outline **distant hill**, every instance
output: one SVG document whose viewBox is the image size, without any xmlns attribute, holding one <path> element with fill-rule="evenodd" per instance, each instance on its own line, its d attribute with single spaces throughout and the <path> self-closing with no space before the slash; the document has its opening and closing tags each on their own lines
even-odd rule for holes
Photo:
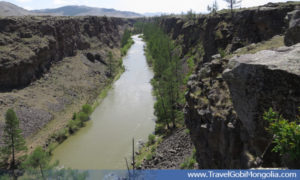
<svg viewBox="0 0 300 180">
<path fill-rule="evenodd" d="M 147 17 L 161 16 L 162 15 L 166 13 L 160 12 L 155 12 L 153 13 L 144 13 L 143 15 Z"/>
<path fill-rule="evenodd" d="M 119 11 L 114 9 L 98 8 L 91 7 L 85 6 L 66 6 L 62 7 L 54 9 L 49 9 L 35 10 L 31 11 L 35 13 L 40 13 L 53 15 L 62 16 L 84 16 L 88 15 L 95 16 L 103 16 L 120 17 L 131 18 L 138 17 L 142 17 L 143 15 L 137 13 L 126 11 Z"/>
<path fill-rule="evenodd" d="M 19 16 L 30 15 L 34 15 L 35 13 L 22 8 L 15 5 L 11 3 L 3 1 L 0 1 L 0 16 Z"/>
<path fill-rule="evenodd" d="M 85 6 L 66 6 L 58 8 L 52 9 L 33 10 L 31 11 L 25 9 L 8 2 L 2 1 L 0 1 L 0 16 L 14 16 L 35 15 L 43 15 L 64 16 L 88 16 L 86 15 L 95 16 L 103 16 L 120 17 L 129 18 L 142 17 L 143 15 L 134 12 L 126 11 L 119 11 L 114 9 L 98 8 L 91 7 Z"/>
</svg>

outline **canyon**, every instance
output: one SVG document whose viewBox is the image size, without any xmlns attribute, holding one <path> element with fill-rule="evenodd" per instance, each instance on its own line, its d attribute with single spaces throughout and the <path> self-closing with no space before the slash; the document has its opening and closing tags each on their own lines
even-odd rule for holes
<svg viewBox="0 0 300 180">
<path fill-rule="evenodd" d="M 47 16 L 7 17 L 0 17 L 0 114 L 4 114 L 8 107 L 15 108 L 24 134 L 31 149 L 39 145 L 47 147 L 49 137 L 55 132 L 63 128 L 72 117 L 74 112 L 78 112 L 83 104 L 92 104 L 100 93 L 111 81 L 108 65 L 108 53 L 112 52 L 115 65 L 120 63 L 120 42 L 125 29 L 132 28 L 134 23 L 138 21 L 155 22 L 174 42 L 179 52 L 184 74 L 188 72 L 188 59 L 192 59 L 195 67 L 186 84 L 184 116 L 187 133 L 180 129 L 164 139 L 158 146 L 156 155 L 150 160 L 144 161 L 140 168 L 179 168 L 184 159 L 190 154 L 194 145 L 198 169 L 238 169 L 242 168 L 279 167 L 300 168 L 299 163 L 284 161 L 280 155 L 272 151 L 272 135 L 266 131 L 267 123 L 263 118 L 263 113 L 271 107 L 285 118 L 293 122 L 300 114 L 300 56 L 299 22 L 300 2 L 288 2 L 286 3 L 270 3 L 263 6 L 236 10 L 233 15 L 227 10 L 220 11 L 215 14 L 187 16 L 166 16 L 144 19 L 129 19 L 106 17 L 51 17 Z M 1 133 L 4 125 L 4 117 L 0 115 L 0 127 Z M 170 154 L 170 148 L 176 152 Z"/>
<path fill-rule="evenodd" d="M 124 30 L 132 25 L 133 20 L 117 18 L 97 17 L 80 17 L 76 18 L 66 17 L 35 17 L 16 17 L 0 18 L 1 27 L 0 32 L 0 50 L 1 54 L 0 61 L 0 85 L 1 89 L 0 98 L 0 113 L 4 114 L 8 107 L 15 109 L 20 121 L 20 126 L 23 131 L 23 135 L 29 139 L 28 144 L 32 148 L 38 145 L 47 146 L 46 140 L 55 132 L 63 128 L 72 117 L 74 112 L 78 112 L 83 104 L 92 104 L 98 96 L 103 88 L 107 86 L 111 81 L 108 64 L 110 60 L 106 57 L 110 51 L 113 55 L 113 62 L 117 68 L 116 76 L 121 70 L 120 61 L 121 57 L 120 50 L 120 43 Z M 1 116 L 0 121 L 1 135 L 4 125 L 4 116 Z M 91 59 L 90 56 L 96 57 Z"/>
</svg>

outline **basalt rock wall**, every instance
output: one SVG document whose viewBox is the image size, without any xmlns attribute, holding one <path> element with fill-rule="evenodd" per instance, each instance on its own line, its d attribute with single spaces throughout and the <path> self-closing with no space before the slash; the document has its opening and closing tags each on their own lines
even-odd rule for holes
<svg viewBox="0 0 300 180">
<path fill-rule="evenodd" d="M 296 68 L 300 67 L 299 57 L 297 60 L 298 46 L 287 49 L 283 48 L 254 55 L 263 64 L 268 62 L 268 65 L 241 64 L 233 70 L 228 70 L 230 62 L 240 58 L 237 50 L 243 47 L 250 51 L 257 43 L 267 44 L 266 41 L 271 41 L 275 35 L 284 35 L 290 25 L 287 17 L 288 13 L 294 11 L 299 6 L 299 2 L 289 2 L 276 4 L 271 3 L 256 8 L 236 10 L 233 16 L 226 12 L 219 12 L 215 15 L 208 15 L 198 16 L 189 15 L 185 17 L 168 17 L 162 18 L 157 21 L 181 49 L 183 61 L 190 57 L 194 57 L 194 62 L 198 63 L 195 73 L 191 75 L 187 85 L 188 89 L 186 96 L 187 103 L 185 109 L 185 122 L 190 131 L 191 138 L 196 148 L 196 157 L 199 167 L 204 169 L 219 168 L 244 168 L 267 167 L 279 167 L 286 166 L 278 154 L 271 151 L 274 146 L 271 142 L 272 136 L 265 131 L 267 123 L 263 122 L 262 115 L 270 106 L 291 120 L 297 116 L 299 103 L 299 74 L 292 73 L 284 67 L 290 67 L 284 64 L 278 65 L 277 59 L 285 59 Z M 238 54 L 235 59 L 231 60 L 231 53 Z M 260 45 L 265 49 L 272 48 L 265 45 Z M 274 70 L 276 63 L 279 67 Z M 247 76 L 242 73 L 250 72 Z M 261 56 L 266 53 L 270 56 Z"/>
<path fill-rule="evenodd" d="M 98 47 L 107 47 L 112 48 L 120 46 L 120 41 L 124 28 L 132 24 L 134 20 L 130 20 L 118 18 L 96 17 L 78 17 L 74 18 L 68 17 L 9 17 L 0 19 L 0 90 L 10 90 L 14 88 L 20 88 L 25 86 L 32 82 L 44 74 L 52 64 L 61 60 L 66 57 L 75 55 L 77 50 L 81 50 L 93 48 L 93 41 Z"/>
</svg>

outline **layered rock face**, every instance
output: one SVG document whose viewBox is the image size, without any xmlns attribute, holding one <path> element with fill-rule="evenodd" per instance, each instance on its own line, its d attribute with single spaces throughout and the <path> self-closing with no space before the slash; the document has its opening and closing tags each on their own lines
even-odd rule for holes
<svg viewBox="0 0 300 180">
<path fill-rule="evenodd" d="M 272 38 L 274 35 L 283 34 L 288 26 L 288 24 L 285 20 L 285 16 L 296 8 L 299 3 L 288 3 L 282 4 L 271 4 L 255 8 L 243 10 L 237 10 L 232 18 L 230 13 L 226 12 L 224 13 L 221 12 L 213 16 L 209 16 L 205 15 L 201 16 L 187 18 L 175 17 L 169 17 L 159 20 L 161 26 L 177 43 L 181 45 L 183 54 L 185 54 L 193 48 L 193 52 L 201 51 L 200 56 L 203 57 L 204 62 L 211 60 L 211 56 L 218 53 L 221 50 L 225 50 L 231 52 L 239 48 L 252 43 L 255 43 Z"/>
<path fill-rule="evenodd" d="M 1 55 L 0 60 L 0 86 L 2 90 L 6 90 L 23 87 L 38 78 L 49 69 L 50 65 L 60 60 L 64 57 L 75 55 L 77 50 L 92 48 L 94 41 L 98 47 L 119 47 L 122 31 L 126 25 L 131 24 L 132 20 L 128 20 L 116 18 L 96 17 L 83 17 L 79 18 L 57 17 L 25 17 L 21 18 L 0 18 L 0 51 Z"/>
<path fill-rule="evenodd" d="M 289 27 L 285 35 L 285 45 L 290 46 L 300 42 L 300 10 L 295 10 L 289 13 L 288 14 L 286 18 L 288 19 L 289 23 Z M 300 9 L 300 7 L 297 8 Z"/>
<path fill-rule="evenodd" d="M 270 149 L 269 145 L 273 138 L 266 132 L 267 122 L 263 120 L 263 113 L 271 107 L 276 111 L 283 115 L 287 119 L 292 120 L 296 120 L 297 115 L 299 115 L 298 108 L 300 104 L 300 44 L 298 44 L 289 48 L 283 47 L 275 51 L 262 51 L 255 54 L 242 55 L 242 56 L 231 59 L 228 68 L 224 71 L 223 75 L 229 87 L 233 103 L 234 108 L 244 128 L 245 137 L 241 139 L 243 143 L 243 147 L 249 151 L 254 157 L 263 158 L 263 154 Z"/>
<path fill-rule="evenodd" d="M 187 103 L 185 110 L 186 125 L 190 129 L 192 141 L 193 141 L 197 150 L 197 160 L 199 164 L 199 168 L 247 168 L 263 166 L 264 167 L 277 167 L 283 165 L 278 154 L 271 152 L 273 145 L 271 146 L 272 136 L 266 132 L 267 123 L 263 119 L 263 113 L 271 107 L 289 120 L 293 120 L 299 115 L 298 108 L 300 105 L 300 55 L 300 44 L 289 47 L 283 47 L 273 51 L 268 50 L 259 52 L 255 54 L 236 56 L 229 61 L 229 65 L 227 59 L 219 58 L 214 59 L 210 62 L 203 65 L 197 73 L 191 76 L 188 85 L 189 92 L 186 95 Z"/>
<path fill-rule="evenodd" d="M 224 59 L 213 59 L 210 63 L 206 63 L 198 72 L 190 77 L 188 84 L 188 91 L 186 95 L 187 103 L 185 109 L 185 122 L 190 132 L 191 137 L 196 149 L 196 156 L 199 168 L 203 169 L 222 168 L 241 168 L 241 157 L 244 150 L 241 148 L 242 142 L 240 138 L 240 133 L 244 133 L 240 122 L 233 107 L 229 92 L 228 87 L 223 78 L 222 75 L 223 70 L 227 67 L 228 60 Z"/>
<path fill-rule="evenodd" d="M 277 167 L 284 166 L 278 154 L 272 152 L 271 135 L 266 132 L 265 128 L 267 124 L 262 119 L 262 114 L 271 107 L 292 121 L 298 113 L 299 101 L 299 69 L 300 65 L 299 54 L 299 45 L 281 48 L 271 51 L 263 51 L 254 55 L 237 56 L 230 61 L 230 69 L 226 70 L 231 56 L 220 57 L 220 55 L 212 56 L 221 50 L 235 54 L 241 54 L 256 51 L 263 49 L 271 49 L 271 46 L 283 45 L 283 40 L 268 39 L 277 34 L 284 34 L 290 23 L 285 21 L 285 17 L 289 12 L 294 11 L 299 3 L 287 3 L 285 4 L 270 4 L 266 6 L 236 12 L 231 22 L 224 13 L 213 17 L 202 17 L 194 19 L 194 21 L 175 18 L 164 19 L 161 23 L 166 30 L 182 47 L 183 56 L 190 54 L 199 59 L 196 71 L 190 78 L 188 82 L 188 90 L 186 94 L 185 121 L 196 149 L 196 156 L 199 167 L 204 169 L 217 168 L 241 168 L 264 167 Z M 236 50 L 236 49 L 243 46 L 247 47 Z M 249 43 L 258 43 L 249 45 Z"/>
<path fill-rule="evenodd" d="M 0 139 L 3 132 L 4 122 L 4 115 L 8 108 L 13 108 L 16 112 L 20 120 L 20 126 L 25 137 L 30 137 L 29 145 L 33 145 L 33 149 L 37 145 L 44 146 L 45 142 L 53 134 L 65 127 L 74 112 L 78 112 L 82 106 L 87 103 L 93 103 L 98 95 L 101 89 L 107 85 L 111 77 L 107 75 L 110 71 L 107 65 L 109 61 L 107 57 L 108 52 L 112 52 L 113 56 L 113 60 L 112 64 L 118 64 L 121 57 L 120 50 L 120 43 L 122 35 L 125 29 L 131 26 L 135 20 L 130 18 L 130 20 L 117 18 L 97 17 L 78 17 L 74 18 L 66 17 L 10 17 L 6 18 L 0 18 L 0 118 Z M 47 125 L 46 129 L 42 128 Z"/>
</svg>

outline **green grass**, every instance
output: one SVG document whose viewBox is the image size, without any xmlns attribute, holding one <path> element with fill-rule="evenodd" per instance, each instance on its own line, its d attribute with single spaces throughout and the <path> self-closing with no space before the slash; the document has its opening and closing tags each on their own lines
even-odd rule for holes
<svg viewBox="0 0 300 180">
<path fill-rule="evenodd" d="M 242 48 L 239 49 L 232 54 L 227 55 L 226 58 L 228 58 L 228 59 L 234 56 L 235 55 L 252 54 L 254 54 L 260 51 L 265 50 L 270 50 L 278 48 L 282 46 L 284 46 L 284 36 L 281 36 L 277 35 L 279 36 L 274 36 L 274 37 L 266 41 L 261 42 L 256 44 L 251 44 Z"/>
</svg>

